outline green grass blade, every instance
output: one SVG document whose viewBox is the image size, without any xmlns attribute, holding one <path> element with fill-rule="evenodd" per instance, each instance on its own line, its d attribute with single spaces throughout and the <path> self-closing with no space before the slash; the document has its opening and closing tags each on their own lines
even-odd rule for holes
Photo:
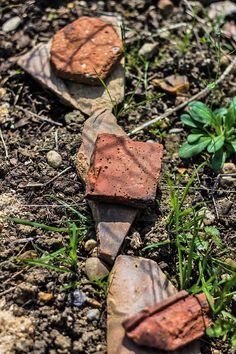
<svg viewBox="0 0 236 354">
<path fill-rule="evenodd" d="M 73 272 L 69 269 L 63 267 L 59 267 L 49 263 L 45 262 L 41 260 L 33 260 L 27 259 L 29 260 L 24 260 L 24 264 L 25 263 L 29 265 L 39 266 L 42 267 L 57 271 L 67 273 L 71 273 Z"/>
<path fill-rule="evenodd" d="M 46 225 L 46 224 L 39 223 L 24 219 L 13 217 L 6 217 L 5 219 L 12 222 L 17 224 L 31 226 L 37 228 L 38 228 L 49 231 L 58 232 L 68 232 L 69 230 L 69 228 L 60 228 Z"/>
</svg>

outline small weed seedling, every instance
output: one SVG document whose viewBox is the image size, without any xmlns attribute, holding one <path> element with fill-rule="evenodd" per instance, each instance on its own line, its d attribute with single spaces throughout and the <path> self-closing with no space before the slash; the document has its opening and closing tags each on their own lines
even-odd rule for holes
<svg viewBox="0 0 236 354">
<path fill-rule="evenodd" d="M 17 224 L 26 225 L 42 229 L 46 231 L 51 231 L 60 233 L 63 232 L 63 233 L 68 232 L 69 234 L 69 243 L 68 245 L 57 250 L 55 252 L 49 253 L 34 245 L 35 249 L 40 256 L 39 258 L 35 259 L 24 259 L 18 256 L 18 260 L 25 263 L 25 264 L 38 266 L 50 269 L 59 272 L 70 273 L 71 275 L 76 274 L 77 270 L 77 247 L 79 242 L 83 239 L 85 232 L 85 226 L 77 227 L 74 222 L 68 222 L 68 227 L 63 228 L 59 228 L 42 224 L 27 220 L 18 218 L 8 217 L 7 220 L 13 222 Z"/>
<path fill-rule="evenodd" d="M 197 203 L 191 206 L 186 206 L 186 200 L 191 186 L 199 170 L 203 167 L 204 163 L 193 174 L 183 190 L 179 189 L 177 185 L 171 180 L 168 181 L 170 192 L 170 200 L 171 212 L 167 224 L 169 239 L 161 242 L 149 245 L 144 249 L 151 249 L 167 245 L 176 251 L 179 281 L 179 290 L 186 290 L 191 294 L 196 294 L 204 291 L 209 303 L 214 324 L 206 333 L 212 337 L 231 337 L 232 345 L 235 345 L 235 337 L 234 330 L 236 325 L 235 318 L 226 309 L 230 302 L 233 296 L 236 292 L 232 290 L 236 282 L 236 269 L 220 258 L 228 251 L 223 246 L 219 231 L 216 227 L 210 226 L 204 226 L 203 222 L 204 216 L 200 211 L 202 207 L 202 203 Z"/>
<path fill-rule="evenodd" d="M 67 273 L 68 275 L 69 284 L 64 284 L 63 289 L 76 288 L 78 275 L 78 260 L 77 251 L 78 245 L 83 239 L 89 227 L 89 217 L 82 214 L 72 206 L 61 200 L 53 196 L 47 196 L 49 197 L 65 207 L 65 213 L 64 222 L 66 227 L 56 227 L 24 219 L 12 217 L 6 217 L 7 220 L 16 224 L 25 225 L 51 232 L 61 233 L 69 235 L 69 239 L 68 244 L 51 253 L 42 249 L 35 244 L 32 244 L 38 254 L 38 258 L 27 258 L 18 257 L 17 260 L 31 266 L 39 266 L 59 272 Z"/>
<path fill-rule="evenodd" d="M 188 105 L 189 111 L 181 116 L 181 122 L 191 128 L 190 133 L 187 138 L 187 142 L 180 148 L 179 152 L 180 158 L 190 158 L 201 153 L 206 150 L 211 156 L 211 164 L 214 170 L 219 170 L 222 168 L 225 161 L 231 155 L 236 152 L 236 97 L 234 97 L 231 102 L 228 108 L 223 107 L 214 111 L 201 102 L 197 101 L 193 101 Z"/>
</svg>

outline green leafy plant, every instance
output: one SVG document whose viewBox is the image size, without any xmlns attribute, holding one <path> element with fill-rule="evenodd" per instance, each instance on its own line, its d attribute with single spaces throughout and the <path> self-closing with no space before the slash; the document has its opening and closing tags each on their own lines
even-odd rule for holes
<svg viewBox="0 0 236 354">
<path fill-rule="evenodd" d="M 224 107 L 213 111 L 207 106 L 201 102 L 197 101 L 193 101 L 188 106 L 190 110 L 181 116 L 182 123 L 191 128 L 190 133 L 187 138 L 187 142 L 180 148 L 179 152 L 180 158 L 190 158 L 201 153 L 206 150 L 211 156 L 211 164 L 214 170 L 219 170 L 222 168 L 225 161 L 230 155 L 236 152 L 236 97 L 234 97 L 231 102 L 228 108 Z"/>
<path fill-rule="evenodd" d="M 227 337 L 231 337 L 231 344 L 233 348 L 236 348 L 236 317 L 225 311 L 222 311 L 222 315 L 221 318 L 217 319 L 213 325 L 213 326 L 207 329 L 207 334 L 209 337 L 218 338 L 222 337 L 224 341 Z"/>
</svg>

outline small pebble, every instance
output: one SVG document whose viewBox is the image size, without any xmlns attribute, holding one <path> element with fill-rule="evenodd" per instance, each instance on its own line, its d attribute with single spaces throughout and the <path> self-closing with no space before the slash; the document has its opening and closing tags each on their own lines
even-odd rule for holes
<svg viewBox="0 0 236 354">
<path fill-rule="evenodd" d="M 96 257 L 91 257 L 87 259 L 85 263 L 85 272 L 89 279 L 90 278 L 92 279 L 97 278 L 95 279 L 103 277 L 109 273 L 109 271 L 105 264 L 98 258 Z"/>
<path fill-rule="evenodd" d="M 93 250 L 97 245 L 97 242 L 95 240 L 91 239 L 90 239 L 86 241 L 84 246 L 85 250 L 89 252 Z"/>
<path fill-rule="evenodd" d="M 18 16 L 14 16 L 16 17 L 13 17 L 6 21 L 2 26 L 2 31 L 6 33 L 9 32 L 16 30 L 19 26 L 21 22 L 21 18 Z"/>
<path fill-rule="evenodd" d="M 223 173 L 226 174 L 231 174 L 236 173 L 236 165 L 234 163 L 228 162 L 224 164 L 223 169 Z"/>
<path fill-rule="evenodd" d="M 92 309 L 88 311 L 87 314 L 87 318 L 89 321 L 98 320 L 100 316 L 100 311 L 97 309 Z"/>
<path fill-rule="evenodd" d="M 73 293 L 73 305 L 80 307 L 81 306 L 84 304 L 87 298 L 86 294 L 85 294 L 81 291 L 78 289 L 76 289 Z"/>
<path fill-rule="evenodd" d="M 157 44 L 155 43 L 145 43 L 140 49 L 138 53 L 139 56 L 143 56 L 149 59 L 154 55 L 157 50 Z"/>
<path fill-rule="evenodd" d="M 40 292 L 39 291 L 38 296 L 39 301 L 47 303 L 46 302 L 52 301 L 51 300 L 53 299 L 53 295 L 52 293 Z"/>
<path fill-rule="evenodd" d="M 57 152 L 53 150 L 52 150 L 47 153 L 47 161 L 50 166 L 56 169 L 56 168 L 60 167 L 61 163 L 62 163 L 62 159 L 61 155 Z"/>
<path fill-rule="evenodd" d="M 173 11 L 174 7 L 173 2 L 170 0 L 159 0 L 158 4 L 158 8 L 159 8 L 163 16 L 166 17 L 170 15 Z"/>
<path fill-rule="evenodd" d="M 76 123 L 83 123 L 85 120 L 85 118 L 83 114 L 78 110 L 73 110 L 73 111 L 66 114 L 65 117 L 65 121 L 67 124 Z"/>
<path fill-rule="evenodd" d="M 87 298 L 86 301 L 86 303 L 94 307 L 101 308 L 102 304 L 101 306 L 101 303 L 100 303 L 96 300 L 92 298 Z"/>
<path fill-rule="evenodd" d="M 223 55 L 222 57 L 221 55 L 220 61 L 220 65 L 225 67 L 228 66 L 231 61 L 231 59 L 230 55 Z"/>
<path fill-rule="evenodd" d="M 213 224 L 215 220 L 215 216 L 210 210 L 206 209 L 205 212 L 205 217 L 203 221 L 204 224 L 208 226 L 208 225 L 212 225 Z"/>
</svg>

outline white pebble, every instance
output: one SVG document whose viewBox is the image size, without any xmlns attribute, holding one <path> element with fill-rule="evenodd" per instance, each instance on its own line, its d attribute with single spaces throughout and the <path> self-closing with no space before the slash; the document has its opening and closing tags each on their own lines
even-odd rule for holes
<svg viewBox="0 0 236 354">
<path fill-rule="evenodd" d="M 61 155 L 57 152 L 53 150 L 52 150 L 47 153 L 47 161 L 50 166 L 54 168 L 58 168 L 61 164 L 62 163 L 62 159 Z"/>
<path fill-rule="evenodd" d="M 87 319 L 91 321 L 96 320 L 98 320 L 100 316 L 100 311 L 97 309 L 92 309 L 88 311 L 87 314 Z"/>
</svg>

